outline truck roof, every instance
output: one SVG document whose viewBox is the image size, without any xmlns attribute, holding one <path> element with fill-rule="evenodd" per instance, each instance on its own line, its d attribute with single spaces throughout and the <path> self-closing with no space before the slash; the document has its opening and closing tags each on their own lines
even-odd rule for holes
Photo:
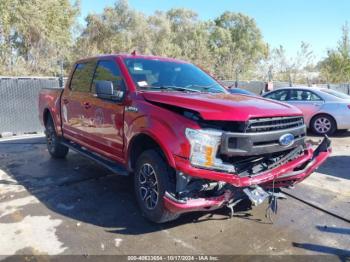
<svg viewBox="0 0 350 262">
<path fill-rule="evenodd" d="M 77 60 L 77 63 L 81 62 L 85 62 L 90 60 L 108 58 L 115 58 L 119 57 L 124 58 L 141 59 L 154 60 L 166 61 L 170 62 L 183 63 L 189 63 L 189 62 L 178 59 L 166 57 L 149 55 L 129 54 L 103 54 L 101 55 L 93 56 L 84 58 Z"/>
</svg>

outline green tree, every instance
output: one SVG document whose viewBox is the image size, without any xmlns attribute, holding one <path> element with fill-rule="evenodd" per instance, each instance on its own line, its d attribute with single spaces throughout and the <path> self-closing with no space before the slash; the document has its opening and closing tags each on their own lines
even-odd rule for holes
<svg viewBox="0 0 350 262">
<path fill-rule="evenodd" d="M 314 70 L 314 55 L 310 45 L 304 42 L 301 42 L 299 49 L 297 52 L 296 56 L 292 57 L 287 56 L 285 48 L 281 45 L 277 48 L 269 49 L 266 57 L 262 60 L 261 60 L 256 69 L 256 73 L 255 77 L 265 81 L 269 80 L 269 74 L 272 74 L 273 80 L 283 81 L 287 81 L 291 83 L 300 82 L 306 83 L 304 82 L 309 76 L 310 72 Z"/>
<path fill-rule="evenodd" d="M 102 13 L 103 14 L 91 14 L 87 16 L 86 21 L 87 25 L 83 30 L 77 40 L 76 51 L 77 56 L 86 56 L 101 53 L 111 53 L 130 52 L 135 49 L 142 53 L 149 53 L 149 30 L 146 17 L 145 15 L 130 8 L 126 0 L 122 0 L 115 3 L 114 7 L 106 7 Z"/>
<path fill-rule="evenodd" d="M 57 60 L 68 59 L 70 49 L 73 42 L 72 34 L 71 30 L 78 12 L 78 3 L 73 4 L 68 0 L 29 0 L 25 1 L 17 0 L 0 0 L 0 8 L 1 12 L 0 17 L 0 50 L 1 60 L 5 62 L 0 70 L 9 74 L 52 74 L 57 73 L 58 69 Z"/>
<path fill-rule="evenodd" d="M 129 7 L 127 0 L 120 0 L 112 7 L 108 7 L 100 14 L 91 14 L 86 19 L 87 24 L 78 38 L 76 46 L 76 56 L 83 56 L 101 53 L 110 53 L 129 52 L 136 50 L 141 53 L 181 58 L 193 62 L 214 73 L 221 78 L 233 78 L 238 69 L 245 72 L 254 68 L 255 63 L 265 55 L 266 45 L 262 39 L 261 33 L 254 20 L 242 14 L 226 12 L 214 21 L 200 21 L 197 14 L 191 10 L 181 8 L 171 9 L 166 12 L 157 11 L 154 15 L 147 16 Z"/>
<path fill-rule="evenodd" d="M 327 56 L 324 60 L 320 62 L 319 67 L 320 67 L 321 75 L 325 81 L 330 82 L 336 83 L 343 82 L 350 82 L 350 51 L 349 32 L 349 28 L 348 23 L 345 23 L 342 28 L 342 37 L 338 44 L 338 48 L 334 50 L 328 50 Z"/>
<path fill-rule="evenodd" d="M 257 62 L 265 57 L 267 52 L 267 46 L 263 39 L 260 31 L 256 24 L 255 20 L 241 13 L 225 12 L 215 20 L 215 24 L 211 30 L 211 42 L 210 40 L 211 51 L 214 55 L 215 70 L 218 74 L 220 78 L 232 78 L 238 74 L 247 75 L 249 71 L 253 68 Z"/>
</svg>

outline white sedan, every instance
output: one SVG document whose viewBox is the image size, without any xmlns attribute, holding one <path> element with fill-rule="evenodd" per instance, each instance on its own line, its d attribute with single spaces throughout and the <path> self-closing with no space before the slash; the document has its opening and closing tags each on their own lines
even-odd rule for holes
<svg viewBox="0 0 350 262">
<path fill-rule="evenodd" d="M 306 126 L 319 135 L 325 135 L 323 134 L 331 135 L 337 130 L 350 129 L 350 96 L 334 90 L 322 88 L 300 87 L 290 87 L 286 88 L 280 88 L 264 94 L 263 97 L 276 100 L 290 104 L 295 106 L 303 112 Z"/>
</svg>

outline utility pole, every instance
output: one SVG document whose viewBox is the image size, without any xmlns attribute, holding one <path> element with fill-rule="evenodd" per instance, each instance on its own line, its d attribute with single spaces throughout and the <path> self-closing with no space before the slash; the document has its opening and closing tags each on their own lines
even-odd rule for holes
<svg viewBox="0 0 350 262">
<path fill-rule="evenodd" d="M 235 73 L 235 88 L 238 88 L 238 85 L 239 73 L 242 71 L 238 68 L 236 68 Z"/>
<path fill-rule="evenodd" d="M 269 66 L 268 75 L 268 82 L 272 82 L 273 80 L 273 76 L 272 72 L 273 66 L 271 65 Z"/>
<path fill-rule="evenodd" d="M 62 58 L 59 62 L 60 68 L 59 84 L 59 87 L 62 88 L 63 88 L 63 60 Z"/>
</svg>

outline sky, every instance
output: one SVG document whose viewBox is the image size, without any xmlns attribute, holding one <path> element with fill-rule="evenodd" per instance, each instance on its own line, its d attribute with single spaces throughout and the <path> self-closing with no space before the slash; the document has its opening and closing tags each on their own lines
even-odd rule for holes
<svg viewBox="0 0 350 262">
<path fill-rule="evenodd" d="M 341 27 L 347 20 L 350 24 L 350 0 L 215 0 L 128 0 L 131 7 L 148 15 L 152 15 L 155 10 L 167 11 L 172 8 L 186 8 L 191 9 L 196 12 L 201 20 L 214 19 L 219 16 L 225 11 L 241 12 L 254 18 L 263 35 L 264 40 L 272 47 L 277 47 L 281 44 L 285 48 L 288 56 L 295 56 L 300 46 L 301 41 L 309 43 L 317 60 L 319 60 L 326 56 L 328 49 L 335 48 L 341 37 Z M 101 13 L 106 6 L 113 6 L 116 0 L 81 0 L 81 10 L 80 21 L 83 22 L 87 14 L 92 13 Z"/>
</svg>

